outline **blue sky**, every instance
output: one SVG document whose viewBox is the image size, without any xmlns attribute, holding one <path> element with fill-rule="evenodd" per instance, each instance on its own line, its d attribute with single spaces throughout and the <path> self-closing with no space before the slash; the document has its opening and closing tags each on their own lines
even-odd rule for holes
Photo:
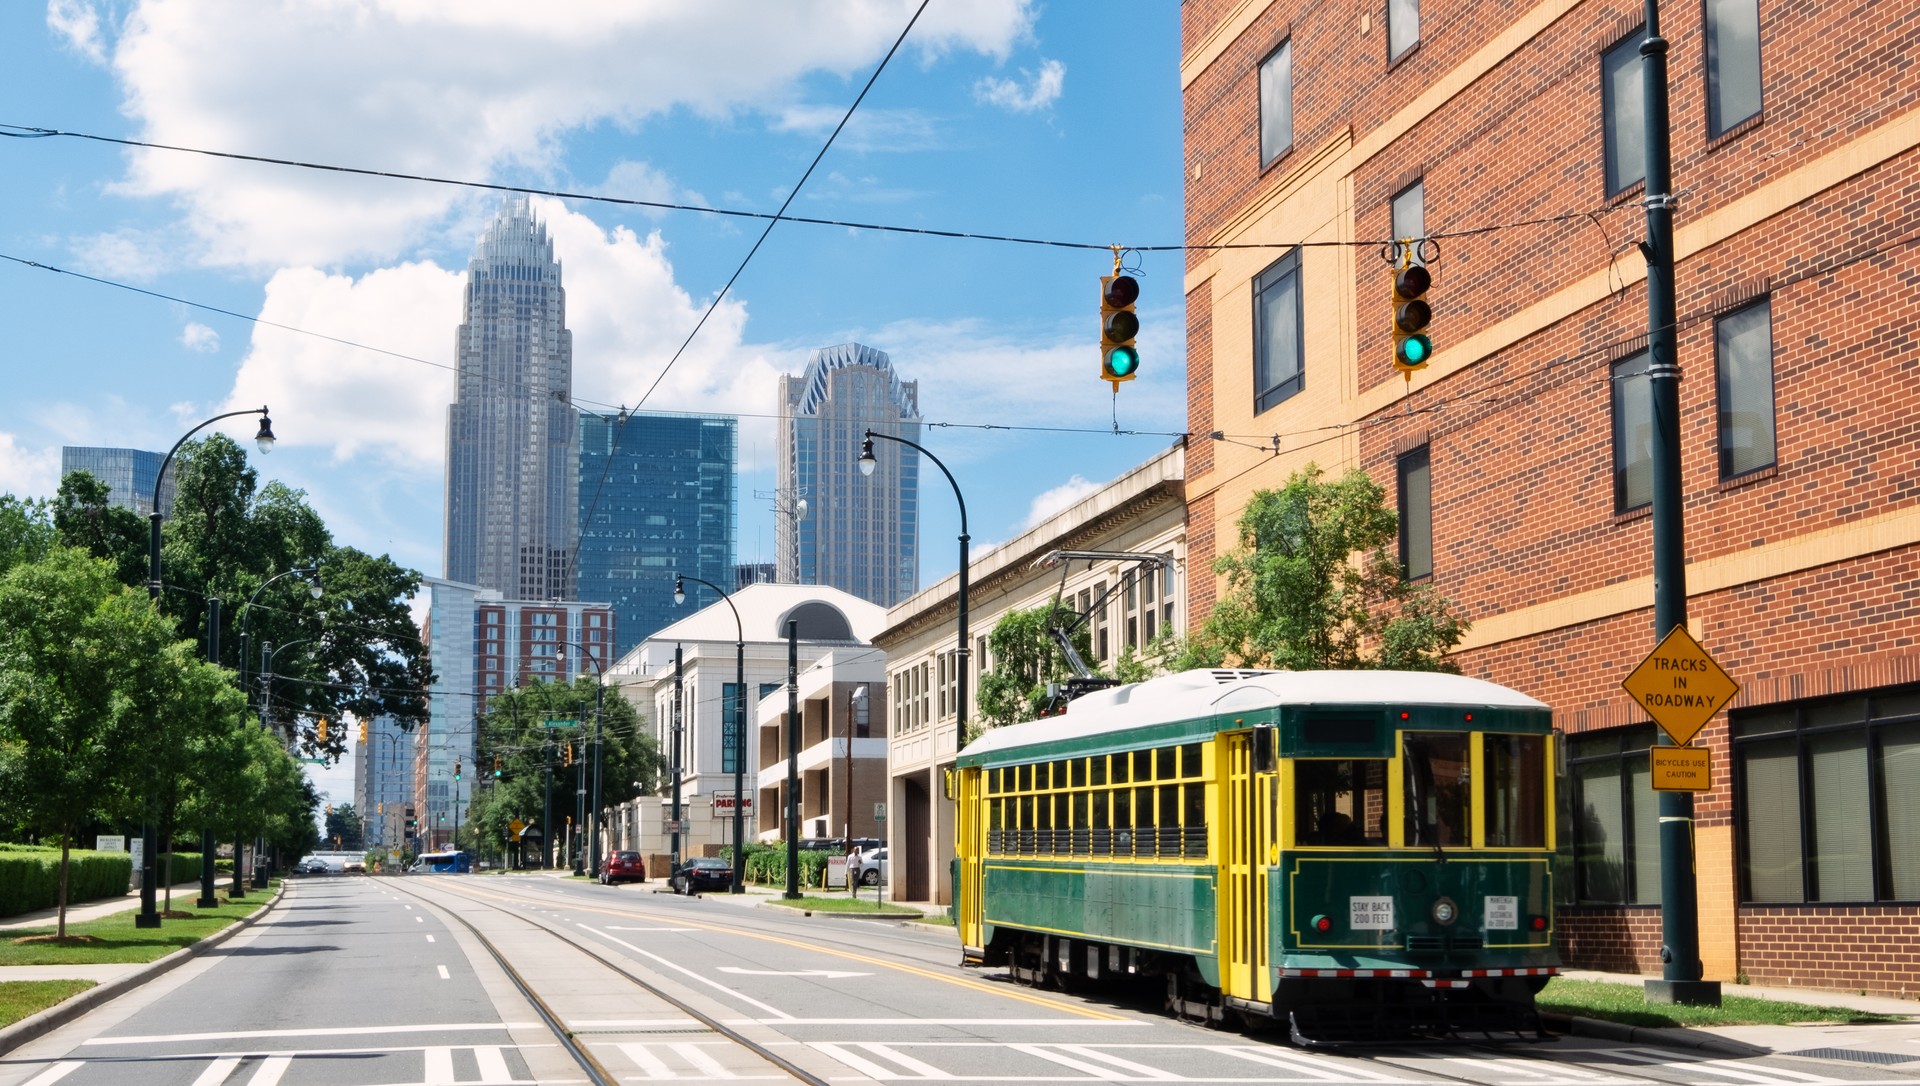
<svg viewBox="0 0 1920 1086">
<path fill-rule="evenodd" d="M 377 0 L 268 4 L 55 0 L 0 6 L 0 123 L 341 165 L 769 213 L 778 209 L 915 10 L 913 0 L 759 0 L 729 4 Z M 0 138 L 0 253 L 316 333 L 303 335 L 0 260 L 8 393 L 0 407 L 0 490 L 52 494 L 62 445 L 127 445 L 162 450 L 208 414 L 270 404 L 281 441 L 260 472 L 306 490 L 342 542 L 439 574 L 445 416 L 462 270 L 500 194 L 401 180 L 350 177 L 66 138 Z M 1185 429 L 1180 253 L 1142 254 L 1142 371 L 1117 397 L 1096 376 L 1096 281 L 1113 260 L 1105 251 L 963 240 L 811 224 L 779 224 L 666 377 L 663 367 L 755 242 L 761 221 L 570 200 L 540 202 L 564 264 L 578 398 L 608 405 L 656 409 L 742 414 L 738 558 L 772 558 L 774 435 L 775 374 L 800 371 L 813 347 L 857 340 L 885 350 L 922 396 L 926 440 L 966 492 L 974 541 L 991 544 L 1162 449 L 1170 437 L 1110 435 Z M 934 0 L 793 203 L 793 216 L 1094 244 L 1176 244 L 1182 238 L 1178 4 Z M 922 584 L 951 574 L 958 518 L 936 475 L 925 498 Z M 1020 426 L 1087 428 L 1087 437 L 1018 430 Z"/>
<path fill-rule="evenodd" d="M 221 411 L 269 404 L 281 444 L 256 466 L 307 493 L 341 541 L 440 574 L 445 415 L 463 268 L 500 195 L 466 188 L 293 169 L 60 137 L 0 140 L 0 256 L 7 395 L 0 402 L 0 491 L 51 494 L 62 444 L 167 448 L 192 424 Z M 914 0 L 700 2 L 421 0 L 250 3 L 56 0 L 0 6 L 0 123 L 322 163 L 765 213 L 776 212 L 913 13 Z M 1117 398 L 1096 376 L 1097 278 L 1111 267 L 1107 252 L 781 223 L 671 370 L 662 370 L 759 236 L 760 220 L 540 199 L 564 267 L 579 400 L 642 406 L 742 414 L 738 559 L 772 560 L 773 421 L 776 375 L 799 372 L 811 348 L 855 340 L 886 351 L 922 397 L 926 444 L 957 476 L 978 549 L 1162 450 L 1172 438 L 1106 433 L 1185 429 L 1180 254 L 1140 255 L 1143 371 Z M 1091 244 L 1164 245 L 1181 241 L 1182 182 L 1176 3 L 934 0 L 794 201 L 790 215 Z M 943 479 L 926 474 L 921 584 L 952 572 L 958 519 Z M 20 264 L 24 259 L 301 330 L 296 332 Z M 1018 427 L 1088 428 L 1093 434 L 1036 433 Z"/>
</svg>

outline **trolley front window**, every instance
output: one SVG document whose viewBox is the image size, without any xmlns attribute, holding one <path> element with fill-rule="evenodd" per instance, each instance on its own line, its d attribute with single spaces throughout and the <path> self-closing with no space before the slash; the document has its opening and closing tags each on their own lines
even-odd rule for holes
<svg viewBox="0 0 1920 1086">
<path fill-rule="evenodd" d="M 1305 759 L 1294 762 L 1294 824 L 1297 843 L 1309 846 L 1383 846 L 1388 842 L 1385 826 L 1387 763 L 1376 759 L 1335 760 Z"/>
<path fill-rule="evenodd" d="M 1469 801 L 1470 735 L 1459 733 L 1408 733 L 1403 735 L 1403 759 L 1405 794 L 1405 844 L 1409 846 L 1445 848 L 1470 846 Z"/>
</svg>

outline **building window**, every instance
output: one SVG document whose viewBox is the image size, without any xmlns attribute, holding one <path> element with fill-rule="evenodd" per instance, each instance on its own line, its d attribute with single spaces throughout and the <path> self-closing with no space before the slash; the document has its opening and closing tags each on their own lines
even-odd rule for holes
<svg viewBox="0 0 1920 1086">
<path fill-rule="evenodd" d="M 1419 0 L 1387 0 L 1387 37 L 1390 62 L 1396 60 L 1419 40 Z"/>
<path fill-rule="evenodd" d="M 1709 138 L 1718 137 L 1739 123 L 1759 114 L 1762 108 L 1762 88 L 1760 66 L 1759 20 L 1756 0 L 1705 0 L 1706 72 Z"/>
<path fill-rule="evenodd" d="M 1418 240 L 1424 237 L 1424 180 L 1417 180 L 1391 198 L 1390 205 L 1392 238 L 1396 241 L 1395 261 L 1396 267 L 1403 258 L 1416 263 L 1424 263 L 1419 255 Z M 1403 239 L 1412 239 L 1414 244 L 1404 247 L 1397 244 Z"/>
<path fill-rule="evenodd" d="M 1259 70 L 1259 115 L 1262 168 L 1270 164 L 1291 148 L 1293 142 L 1291 41 L 1281 44 L 1262 61 Z"/>
<path fill-rule="evenodd" d="M 1652 492 L 1652 433 L 1650 380 L 1648 376 L 1648 352 L 1644 350 L 1613 364 L 1611 386 L 1614 468 L 1614 505 L 1616 514 L 1625 513 L 1650 503 Z"/>
<path fill-rule="evenodd" d="M 1910 800 L 1920 786 L 1920 686 L 1732 713 L 1730 719 L 1735 780 L 1736 823 L 1742 836 L 1742 901 L 1756 903 L 1920 901 L 1920 810 Z"/>
<path fill-rule="evenodd" d="M 1574 861 L 1573 900 L 1582 904 L 1648 904 L 1658 902 L 1661 888 L 1658 834 L 1658 800 L 1651 788 L 1648 750 L 1656 737 L 1651 724 L 1569 737 L 1568 771 L 1571 777 L 1571 845 Z"/>
<path fill-rule="evenodd" d="M 1605 52 L 1602 63 L 1605 182 L 1607 195 L 1612 196 L 1643 180 L 1645 175 L 1644 150 L 1645 144 L 1644 100 L 1639 50 L 1644 32 L 1637 30 Z"/>
<path fill-rule="evenodd" d="M 1300 254 L 1297 248 L 1269 266 L 1254 280 L 1254 381 L 1256 414 L 1271 408 L 1301 391 L 1303 384 L 1302 305 L 1299 278 Z"/>
<path fill-rule="evenodd" d="M 1776 443 L 1770 300 L 1764 299 L 1720 318 L 1714 328 L 1719 407 L 1720 478 L 1729 479 L 1774 465 L 1776 458 Z"/>
<path fill-rule="evenodd" d="M 1399 457 L 1397 464 L 1399 524 L 1399 557 L 1405 578 L 1414 579 L 1431 576 L 1433 571 L 1432 550 L 1430 457 L 1430 446 L 1423 445 Z"/>
</svg>

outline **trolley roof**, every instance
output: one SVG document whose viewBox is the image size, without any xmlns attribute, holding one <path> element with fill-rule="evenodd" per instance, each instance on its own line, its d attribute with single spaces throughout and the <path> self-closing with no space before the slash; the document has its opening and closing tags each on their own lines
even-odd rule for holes
<svg viewBox="0 0 1920 1086">
<path fill-rule="evenodd" d="M 1503 686 L 1476 678 L 1441 673 L 1396 671 L 1278 671 L 1198 669 L 1086 694 L 1070 703 L 1063 714 L 989 730 L 960 752 L 969 760 L 1002 751 L 1226 713 L 1252 713 L 1284 707 L 1359 705 L 1412 705 L 1549 711 L 1548 705 Z"/>
</svg>

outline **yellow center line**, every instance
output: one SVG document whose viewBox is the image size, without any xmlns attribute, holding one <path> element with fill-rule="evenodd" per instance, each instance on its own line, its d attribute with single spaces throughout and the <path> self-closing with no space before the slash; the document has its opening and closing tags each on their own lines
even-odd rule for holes
<svg viewBox="0 0 1920 1086">
<path fill-rule="evenodd" d="M 856 953 L 818 946 L 765 933 L 713 923 L 675 917 L 673 924 L 716 933 L 735 935 L 799 949 L 937 981 L 970 990 L 1002 997 L 1095 1020 L 1108 1021 L 1129 1021 L 1127 1017 L 1059 1001 L 1040 994 L 944 974 L 918 967 Z M 460 887 L 460 893 L 515 903 L 559 904 L 546 897 L 529 897 L 491 892 L 470 887 Z M 629 911 L 618 911 L 599 906 L 567 902 L 563 907 L 624 919 L 638 919 L 640 915 Z"/>
</svg>

